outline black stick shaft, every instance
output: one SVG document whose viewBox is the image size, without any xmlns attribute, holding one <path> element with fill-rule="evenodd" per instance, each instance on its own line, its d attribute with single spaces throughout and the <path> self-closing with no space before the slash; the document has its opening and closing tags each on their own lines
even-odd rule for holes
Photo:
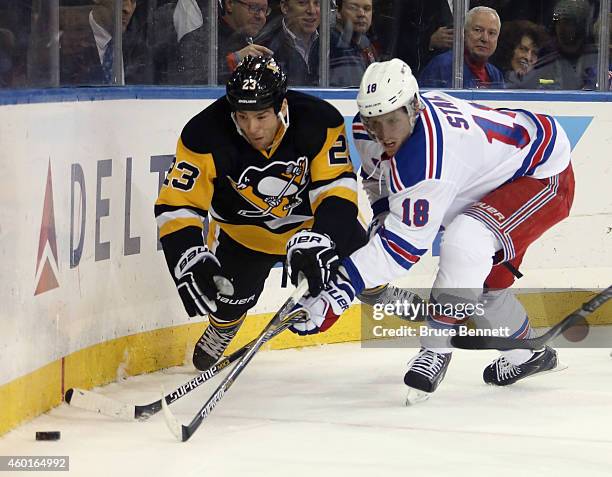
<svg viewBox="0 0 612 477">
<path fill-rule="evenodd" d="M 287 321 L 291 320 L 288 315 L 307 290 L 308 286 L 307 281 L 303 280 L 298 286 L 289 298 L 281 307 L 261 333 L 254 343 L 237 363 L 223 380 L 212 395 L 187 426 L 182 425 L 182 442 L 188 440 L 210 414 L 233 384 L 238 377 L 262 346 L 274 333 L 278 329 Z"/>
<path fill-rule="evenodd" d="M 506 337 L 480 336 L 452 336 L 451 343 L 454 347 L 462 349 L 496 349 L 500 350 L 519 349 L 540 349 L 564 331 L 585 318 L 606 303 L 612 296 L 612 285 L 592 298 L 578 309 L 571 313 L 545 333 L 539 337 L 527 339 L 521 339 Z"/>
</svg>

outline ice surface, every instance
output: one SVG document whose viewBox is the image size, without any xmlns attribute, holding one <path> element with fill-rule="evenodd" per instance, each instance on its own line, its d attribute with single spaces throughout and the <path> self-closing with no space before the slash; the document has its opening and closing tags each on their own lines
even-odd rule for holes
<svg viewBox="0 0 612 477">
<path fill-rule="evenodd" d="M 0 455 L 70 455 L 70 476 L 146 477 L 267 476 L 366 476 L 370 477 L 403 476 L 612 476 L 612 360 L 607 349 L 562 349 L 559 356 L 570 367 L 564 371 L 526 380 L 507 388 L 495 388 L 483 384 L 481 374 L 484 367 L 497 353 L 456 351 L 444 382 L 430 400 L 412 407 L 404 407 L 405 388 L 402 380 L 406 364 L 416 349 L 362 349 L 357 343 L 294 350 L 266 351 L 256 356 L 208 419 L 188 442 L 179 444 L 167 429 L 161 412 L 145 422 L 123 422 L 63 405 L 0 438 Z M 127 379 L 96 391 L 136 405 L 156 401 L 163 385 L 167 392 L 196 374 L 183 367 Z M 218 377 L 172 405 L 172 411 L 186 425 L 220 381 Z M 63 436 L 59 442 L 36 442 L 35 430 L 60 430 Z"/>
</svg>

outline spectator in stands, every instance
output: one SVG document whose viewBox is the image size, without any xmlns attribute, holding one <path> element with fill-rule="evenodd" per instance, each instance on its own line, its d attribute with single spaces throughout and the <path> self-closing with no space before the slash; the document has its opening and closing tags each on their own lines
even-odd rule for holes
<svg viewBox="0 0 612 477">
<path fill-rule="evenodd" d="M 222 0 L 218 25 L 217 74 L 217 84 L 225 84 L 238 63 L 247 55 L 256 56 L 271 56 L 273 51 L 258 43 L 256 37 L 264 26 L 271 11 L 267 0 Z M 190 27 L 185 25 L 186 21 L 180 22 L 177 29 L 180 38 L 179 45 L 179 71 L 178 78 L 181 83 L 190 84 L 203 84 L 208 83 L 207 62 L 209 51 L 209 33 L 206 21 L 200 16 L 200 26 L 192 31 L 188 31 Z M 194 0 L 179 0 L 176 11 L 187 10 L 202 14 L 206 6 L 206 1 L 199 5 Z M 175 26 L 179 16 L 175 14 Z"/>
<path fill-rule="evenodd" d="M 475 7 L 466 14 L 465 25 L 465 45 L 463 74 L 465 88 L 504 88 L 503 75 L 499 69 L 488 61 L 496 50 L 498 37 L 500 32 L 500 20 L 495 10 L 487 7 Z M 420 74 L 419 85 L 426 87 L 432 87 L 436 88 L 452 86 L 452 65 L 453 55 L 452 50 L 433 58 Z"/>
<path fill-rule="evenodd" d="M 612 91 L 612 12 L 608 15 L 609 25 L 609 55 L 610 65 L 608 73 L 608 90 Z M 595 40 L 599 39 L 599 33 L 600 29 L 599 20 L 594 24 L 594 30 Z"/>
<path fill-rule="evenodd" d="M 535 24 L 527 20 L 516 21 L 503 23 L 497 49 L 491 60 L 503 73 L 506 87 L 511 88 L 520 88 L 524 78 L 533 68 L 538 59 L 541 48 L 547 44 L 547 35 L 544 27 Z"/>
<path fill-rule="evenodd" d="M 7 88 L 13 86 L 13 54 L 15 46 L 15 38 L 13 34 L 10 30 L 4 28 L 0 28 L 0 88 Z"/>
<path fill-rule="evenodd" d="M 94 0 L 95 4 L 89 14 L 88 21 L 88 27 L 83 31 L 70 29 L 63 31 L 60 40 L 60 80 L 62 84 L 78 84 L 82 85 L 93 84 L 124 84 L 123 68 L 118 78 L 114 78 L 113 70 L 114 58 L 113 24 L 114 18 L 114 0 Z M 125 32 L 131 20 L 136 7 L 136 0 L 122 0 L 122 31 Z"/>
<path fill-rule="evenodd" d="M 290 85 L 315 86 L 319 84 L 319 36 L 318 29 L 320 21 L 320 0 L 281 0 L 280 6 L 283 17 L 280 25 L 267 44 L 268 48 L 273 51 L 274 57 L 288 76 L 288 80 Z"/>
<path fill-rule="evenodd" d="M 591 29 L 593 25 L 592 8 L 586 0 L 559 0 L 555 6 L 553 14 L 554 37 L 555 43 L 553 51 L 541 58 L 536 64 L 532 72 L 528 74 L 523 82 L 525 88 L 543 88 L 573 90 L 592 90 L 597 88 L 597 72 L 598 50 L 597 45 L 592 43 Z"/>
<path fill-rule="evenodd" d="M 394 2 L 393 16 L 394 20 L 390 50 L 392 56 L 404 60 L 411 68 L 416 77 L 432 58 L 451 49 L 453 44 L 453 16 L 451 8 L 452 3 L 447 0 L 413 0 Z"/>
<path fill-rule="evenodd" d="M 337 0 L 336 27 L 331 31 L 330 50 L 330 86 L 339 86 L 344 87 L 353 86 L 358 87 L 362 76 L 368 66 L 377 60 L 376 50 L 367 35 L 372 22 L 372 0 Z"/>
</svg>

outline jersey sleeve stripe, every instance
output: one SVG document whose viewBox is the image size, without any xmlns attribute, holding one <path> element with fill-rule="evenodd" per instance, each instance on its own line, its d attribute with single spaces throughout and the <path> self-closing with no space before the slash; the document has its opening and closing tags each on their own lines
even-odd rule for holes
<svg viewBox="0 0 612 477">
<path fill-rule="evenodd" d="M 160 226 L 159 227 L 159 234 L 160 238 L 175 232 L 191 226 L 195 226 L 203 230 L 203 224 L 200 218 L 190 217 L 192 218 L 181 218 L 169 221 Z"/>
<path fill-rule="evenodd" d="M 543 147 L 545 146 L 541 159 L 535 164 L 529 168 L 526 174 L 532 176 L 536 169 L 542 165 L 547 162 L 551 155 L 556 141 L 557 133 L 556 125 L 554 119 L 549 116 L 543 115 L 535 115 L 542 123 L 544 127 L 545 133 L 549 133 L 548 140 L 543 142 Z M 546 141 L 548 143 L 545 145 Z"/>
<path fill-rule="evenodd" d="M 156 217 L 157 224 L 160 229 L 168 223 L 168 222 L 185 219 L 190 219 L 194 218 L 202 222 L 202 217 L 194 211 L 184 208 L 180 208 L 172 211 L 167 211 L 160 214 Z"/>
<path fill-rule="evenodd" d="M 196 207 L 185 205 L 172 205 L 161 203 L 158 201 L 154 207 L 155 216 L 157 217 L 163 213 L 176 211 L 182 209 L 190 210 L 200 216 L 204 219 L 207 215 L 207 211 Z"/>
<path fill-rule="evenodd" d="M 328 190 L 318 196 L 316 200 L 311 201 L 311 208 L 314 214 L 317 209 L 324 200 L 329 197 L 334 197 L 346 200 L 356 205 L 358 204 L 357 193 L 355 190 L 342 187 L 335 187 Z"/>
<path fill-rule="evenodd" d="M 522 163 L 520 167 L 508 182 L 534 171 L 537 166 L 543 159 L 547 160 L 554 146 L 554 142 L 556 137 L 556 128 L 554 128 L 554 121 L 550 121 L 548 117 L 544 115 L 537 115 L 525 110 L 518 110 L 530 118 L 536 127 L 536 137 L 528 153 Z"/>
<path fill-rule="evenodd" d="M 384 227 L 381 227 L 377 233 L 380 237 L 383 246 L 386 251 L 398 264 L 407 269 L 420 260 L 420 256 L 424 254 L 426 250 L 416 248 L 396 234 Z"/>
<path fill-rule="evenodd" d="M 404 239 L 399 235 L 393 232 L 387 227 L 382 227 L 379 229 L 379 233 L 384 234 L 392 240 L 410 253 L 419 257 L 427 252 L 427 249 L 420 249 L 416 247 L 409 242 Z"/>
<path fill-rule="evenodd" d="M 346 270 L 349 276 L 351 283 L 355 289 L 357 293 L 360 293 L 365 287 L 364 281 L 356 266 L 349 256 L 343 260 L 342 264 Z"/>
<path fill-rule="evenodd" d="M 432 105 L 427 99 L 422 98 L 426 106 L 422 113 L 425 120 L 426 128 L 426 144 L 427 156 L 426 177 L 429 179 L 440 179 L 441 175 L 442 159 L 443 148 L 442 145 L 442 132 L 438 117 L 431 113 Z"/>
<path fill-rule="evenodd" d="M 335 177 L 330 178 L 321 180 L 311 182 L 313 190 L 322 187 L 326 186 L 343 179 L 354 180 L 356 185 L 356 176 L 355 172 L 351 170 L 352 171 L 346 171 L 339 174 Z"/>
<path fill-rule="evenodd" d="M 381 237 L 381 241 L 383 248 L 386 252 L 394 261 L 407 270 L 411 268 L 418 260 L 409 254 L 405 255 L 401 250 L 395 250 L 393 242 L 390 242 L 383 237 Z"/>
<path fill-rule="evenodd" d="M 356 203 L 357 197 L 357 181 L 353 178 L 342 178 L 321 187 L 314 189 L 309 192 L 309 199 L 314 212 L 320 203 L 324 198 L 335 195 L 339 197 L 344 198 Z"/>
</svg>

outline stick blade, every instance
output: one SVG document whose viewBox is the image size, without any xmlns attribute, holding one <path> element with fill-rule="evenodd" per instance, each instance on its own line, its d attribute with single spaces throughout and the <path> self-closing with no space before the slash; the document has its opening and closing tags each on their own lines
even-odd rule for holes
<svg viewBox="0 0 612 477">
<path fill-rule="evenodd" d="M 135 419 L 135 413 L 134 406 L 122 402 L 94 392 L 75 388 L 69 388 L 65 394 L 65 401 L 71 406 L 97 413 L 117 419 L 131 421 Z"/>
<path fill-rule="evenodd" d="M 165 399 L 165 393 L 162 389 L 162 396 L 161 401 L 164 418 L 165 423 L 170 431 L 175 437 L 179 442 L 183 442 L 188 439 L 184 439 L 184 430 L 181 428 L 185 428 L 178 421 L 174 415 L 170 410 L 168 405 Z"/>
</svg>

